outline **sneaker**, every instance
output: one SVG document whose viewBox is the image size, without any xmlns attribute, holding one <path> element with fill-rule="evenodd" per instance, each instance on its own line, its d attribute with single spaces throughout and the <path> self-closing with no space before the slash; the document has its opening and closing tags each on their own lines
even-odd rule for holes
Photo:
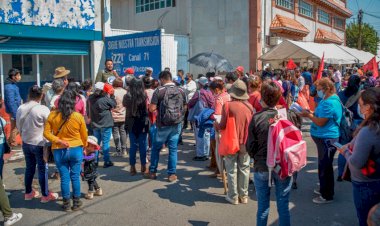
<svg viewBox="0 0 380 226">
<path fill-rule="evenodd" d="M 105 162 L 103 166 L 103 168 L 107 168 L 115 165 L 114 164 L 112 161 L 108 161 L 110 162 Z"/>
<path fill-rule="evenodd" d="M 206 156 L 197 156 L 192 159 L 195 161 L 206 161 L 210 159 Z"/>
<path fill-rule="evenodd" d="M 312 201 L 317 204 L 327 204 L 333 202 L 333 200 L 327 200 L 325 199 L 321 196 L 318 197 L 313 199 Z"/>
<path fill-rule="evenodd" d="M 89 192 L 85 195 L 85 199 L 87 199 L 92 200 L 94 196 L 94 192 L 92 191 L 87 191 Z"/>
<path fill-rule="evenodd" d="M 225 197 L 226 201 L 227 201 L 232 204 L 234 205 L 238 205 L 239 203 L 237 199 L 232 199 L 228 197 L 228 195 Z"/>
<path fill-rule="evenodd" d="M 38 198 L 40 194 L 39 193 L 38 191 L 32 190 L 32 192 L 28 194 L 25 194 L 24 199 L 27 201 L 32 200 L 34 198 Z"/>
<path fill-rule="evenodd" d="M 248 197 L 244 197 L 240 198 L 239 196 L 239 203 L 246 204 L 248 203 Z"/>
<path fill-rule="evenodd" d="M 94 195 L 97 196 L 102 196 L 103 194 L 102 188 L 98 188 L 97 190 L 96 188 Z"/>
<path fill-rule="evenodd" d="M 152 173 L 150 172 L 145 174 L 144 173 L 144 178 L 148 179 L 152 179 L 153 180 L 157 179 L 156 173 Z"/>
<path fill-rule="evenodd" d="M 59 195 L 57 194 L 59 193 L 49 192 L 48 196 L 42 196 L 41 199 L 41 203 L 46 203 L 50 201 L 54 201 L 58 199 Z"/>
<path fill-rule="evenodd" d="M 4 226 L 9 226 L 14 224 L 22 219 L 23 215 L 20 213 L 13 213 L 11 217 L 7 218 L 5 218 L 4 222 Z"/>
<path fill-rule="evenodd" d="M 172 174 L 168 176 L 168 181 L 171 182 L 175 182 L 177 180 L 177 176 L 174 174 Z"/>
<path fill-rule="evenodd" d="M 314 189 L 313 193 L 314 191 L 314 194 L 321 195 L 320 191 L 318 190 L 320 189 Z"/>
</svg>

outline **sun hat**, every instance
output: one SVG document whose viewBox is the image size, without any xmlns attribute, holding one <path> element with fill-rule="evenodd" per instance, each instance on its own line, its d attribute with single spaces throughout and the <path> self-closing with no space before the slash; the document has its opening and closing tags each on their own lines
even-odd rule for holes
<svg viewBox="0 0 380 226">
<path fill-rule="evenodd" d="M 53 76 L 54 79 L 61 78 L 67 76 L 69 73 L 70 75 L 70 70 L 66 70 L 66 68 L 61 66 L 62 67 L 57 67 L 55 70 L 55 74 Z"/>
<path fill-rule="evenodd" d="M 104 88 L 105 83 L 101 82 L 96 82 L 94 87 L 95 87 L 96 90 L 103 90 Z"/>
<path fill-rule="evenodd" d="M 235 99 L 242 100 L 248 100 L 249 98 L 249 96 L 247 92 L 247 87 L 245 83 L 242 80 L 238 79 L 238 80 L 234 82 L 229 90 L 229 95 Z"/>
<path fill-rule="evenodd" d="M 204 86 L 208 83 L 208 79 L 205 77 L 201 77 L 198 79 L 198 83 L 199 83 Z"/>
<path fill-rule="evenodd" d="M 100 146 L 98 144 L 98 139 L 94 136 L 88 136 L 87 142 L 91 144 L 96 146 L 95 150 L 100 150 Z"/>
</svg>

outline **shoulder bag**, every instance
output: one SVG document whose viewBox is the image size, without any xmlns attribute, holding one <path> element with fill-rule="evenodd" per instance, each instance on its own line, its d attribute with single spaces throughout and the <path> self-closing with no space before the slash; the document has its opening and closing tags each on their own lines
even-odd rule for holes
<svg viewBox="0 0 380 226">
<path fill-rule="evenodd" d="M 52 163 L 54 162 L 54 158 L 52 150 L 52 145 L 49 141 L 49 143 L 45 144 L 43 150 L 43 158 L 46 163 Z M 57 133 L 52 135 L 58 136 L 65 123 L 69 120 L 70 117 L 64 121 L 58 129 Z"/>
</svg>

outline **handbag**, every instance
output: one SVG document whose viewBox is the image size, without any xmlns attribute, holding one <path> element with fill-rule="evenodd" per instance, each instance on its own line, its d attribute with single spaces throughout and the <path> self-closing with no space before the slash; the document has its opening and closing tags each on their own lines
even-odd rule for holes
<svg viewBox="0 0 380 226">
<path fill-rule="evenodd" d="M 52 144 L 50 143 L 48 143 L 44 145 L 43 152 L 43 158 L 46 163 L 54 163 L 54 158 L 52 150 Z M 58 136 L 64 124 L 67 122 L 69 118 L 67 118 L 61 125 L 58 129 L 56 134 L 54 134 L 52 135 Z"/>
<path fill-rule="evenodd" d="M 229 115 L 229 104 L 227 101 L 224 105 L 228 114 L 226 125 L 226 127 L 224 130 L 220 130 L 221 138 L 220 137 L 219 147 L 218 152 L 219 150 L 219 155 L 223 156 L 232 155 L 236 154 L 239 150 L 240 149 L 239 140 L 237 136 L 235 118 Z"/>
<path fill-rule="evenodd" d="M 11 149 L 6 139 L 4 139 L 4 152 L 5 154 L 9 154 L 11 151 Z M 2 128 L 2 132 L 4 135 L 5 138 L 6 134 L 5 136 L 4 126 L 2 121 L 0 118 L 0 123 Z"/>
</svg>

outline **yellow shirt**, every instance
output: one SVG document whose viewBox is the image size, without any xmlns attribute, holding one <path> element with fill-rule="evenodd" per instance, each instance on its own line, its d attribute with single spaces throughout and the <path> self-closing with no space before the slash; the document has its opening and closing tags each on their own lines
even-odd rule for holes
<svg viewBox="0 0 380 226">
<path fill-rule="evenodd" d="M 45 124 L 44 133 L 44 137 L 52 143 L 52 149 L 60 149 L 65 148 L 60 145 L 56 143 L 60 139 L 68 142 L 70 147 L 87 146 L 87 137 L 88 137 L 86 125 L 83 116 L 77 112 L 73 112 L 66 123 L 62 127 L 58 135 L 57 134 L 58 129 L 64 122 L 61 113 L 57 111 L 52 111 L 49 116 Z"/>
</svg>

